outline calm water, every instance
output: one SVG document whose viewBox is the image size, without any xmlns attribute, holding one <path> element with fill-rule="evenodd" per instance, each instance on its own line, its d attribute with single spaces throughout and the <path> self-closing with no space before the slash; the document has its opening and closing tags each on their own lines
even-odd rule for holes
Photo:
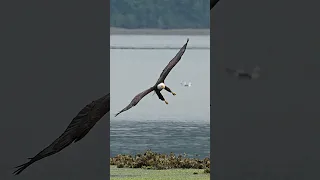
<svg viewBox="0 0 320 180">
<path fill-rule="evenodd" d="M 133 121 L 124 120 L 120 121 L 111 121 L 111 135 L 110 140 L 111 152 L 111 156 L 114 156 L 120 153 L 131 154 L 142 152 L 147 149 L 150 149 L 156 152 L 163 153 L 168 153 L 172 152 L 177 153 L 186 153 L 192 156 L 197 154 L 202 157 L 209 156 L 210 150 L 210 124 L 202 122 L 170 121 Z"/>
<path fill-rule="evenodd" d="M 210 151 L 210 82 L 210 49 L 187 49 L 181 60 L 170 73 L 166 80 L 166 84 L 178 95 L 174 96 L 165 91 L 161 92 L 169 103 L 168 105 L 159 100 L 157 96 L 151 93 L 143 98 L 138 105 L 114 118 L 114 115 L 123 108 L 128 105 L 135 95 L 150 87 L 155 83 L 163 69 L 179 50 L 176 49 L 111 49 L 111 117 L 111 137 L 110 141 L 111 151 L 111 156 L 121 153 L 132 153 L 142 152 L 148 149 L 163 153 L 186 153 L 192 155 L 208 156 Z M 188 38 L 190 39 L 188 47 L 210 47 L 209 36 L 124 36 L 116 35 L 111 37 L 111 46 L 148 47 L 182 47 Z M 188 88 L 179 85 L 183 81 L 192 82 L 192 86 Z"/>
</svg>

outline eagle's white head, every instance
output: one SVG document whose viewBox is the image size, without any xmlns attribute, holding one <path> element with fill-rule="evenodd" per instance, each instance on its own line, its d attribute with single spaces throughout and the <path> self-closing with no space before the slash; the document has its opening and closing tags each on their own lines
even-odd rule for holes
<svg viewBox="0 0 320 180">
<path fill-rule="evenodd" d="M 163 83 L 161 83 L 157 85 L 157 89 L 160 90 L 164 89 L 165 88 L 165 84 Z"/>
</svg>

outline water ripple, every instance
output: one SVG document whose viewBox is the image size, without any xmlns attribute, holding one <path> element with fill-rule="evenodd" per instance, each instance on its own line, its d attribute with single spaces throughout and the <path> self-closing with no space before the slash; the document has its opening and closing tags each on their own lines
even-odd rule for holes
<svg viewBox="0 0 320 180">
<path fill-rule="evenodd" d="M 197 154 L 200 157 L 205 157 L 209 155 L 210 149 L 210 124 L 202 121 L 183 122 L 163 121 L 128 121 L 125 120 L 121 121 L 111 121 L 110 144 L 111 142 L 111 156 L 114 156 L 118 154 L 133 154 L 145 151 L 147 148 L 160 153 L 168 153 L 173 152 L 179 154 L 186 153 L 192 156 Z"/>
</svg>

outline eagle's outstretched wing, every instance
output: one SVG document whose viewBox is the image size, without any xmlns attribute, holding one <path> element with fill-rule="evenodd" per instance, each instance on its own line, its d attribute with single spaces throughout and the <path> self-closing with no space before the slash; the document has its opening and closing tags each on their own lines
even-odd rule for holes
<svg viewBox="0 0 320 180">
<path fill-rule="evenodd" d="M 81 140 L 92 128 L 104 115 L 110 111 L 110 93 L 92 102 L 84 107 L 76 116 L 71 122 L 61 136 L 56 139 L 55 141 L 32 158 L 28 162 L 16 167 L 14 167 L 18 169 L 12 174 L 18 175 L 25 169 L 32 164 L 37 161 L 44 158 L 59 152 L 63 149 L 68 146 L 72 143 Z"/>
<path fill-rule="evenodd" d="M 210 10 L 220 1 L 218 0 L 210 0 Z"/>
<path fill-rule="evenodd" d="M 165 79 L 174 66 L 179 62 L 186 49 L 189 39 L 187 39 L 187 41 L 175 56 L 168 64 L 164 69 L 161 74 L 156 84 L 163 82 L 164 82 Z"/>
<path fill-rule="evenodd" d="M 128 105 L 123 109 L 115 115 L 115 117 L 121 113 L 128 110 L 138 104 L 138 103 L 142 98 L 148 94 L 153 91 L 154 87 L 150 87 L 150 88 L 140 93 L 133 98 L 129 105 Z"/>
</svg>

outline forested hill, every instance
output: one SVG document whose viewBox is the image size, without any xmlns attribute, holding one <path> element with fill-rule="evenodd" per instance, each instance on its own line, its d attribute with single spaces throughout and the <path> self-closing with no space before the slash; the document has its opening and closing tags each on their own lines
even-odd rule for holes
<svg viewBox="0 0 320 180">
<path fill-rule="evenodd" d="M 133 29 L 146 28 L 169 29 L 195 28 L 199 29 L 210 28 L 210 10 L 209 6 L 210 2 L 209 0 L 111 0 L 110 4 L 111 12 L 111 20 L 110 18 L 111 27 L 115 27 Z"/>
</svg>

